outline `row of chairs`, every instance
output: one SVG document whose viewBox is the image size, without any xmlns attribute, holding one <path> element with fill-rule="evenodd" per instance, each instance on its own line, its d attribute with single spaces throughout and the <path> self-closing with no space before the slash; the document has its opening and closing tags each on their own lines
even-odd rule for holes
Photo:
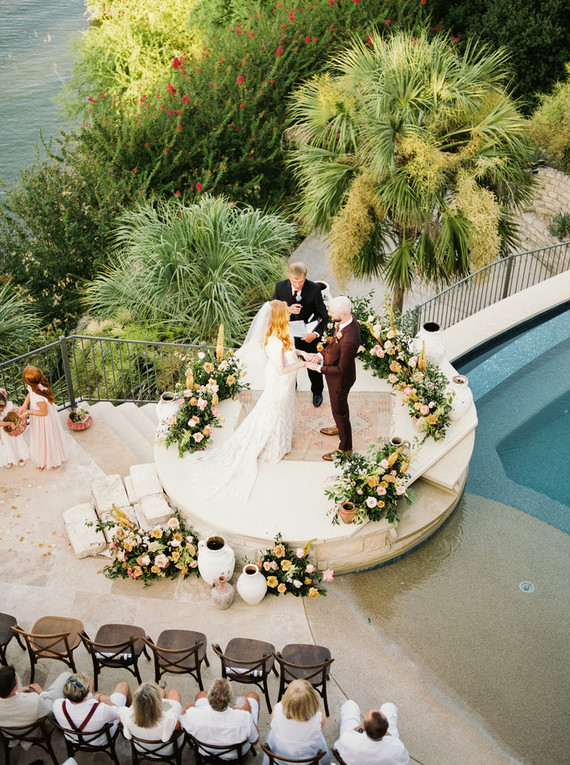
<svg viewBox="0 0 570 765">
<path fill-rule="evenodd" d="M 32 725 L 10 728 L 0 728 L 0 737 L 4 751 L 6 765 L 9 765 L 11 744 L 20 743 L 32 744 L 39 747 L 50 756 L 54 765 L 58 765 L 60 761 L 57 757 L 52 742 L 53 732 L 58 731 L 63 734 L 68 757 L 73 757 L 79 752 L 94 754 L 100 752 L 106 753 L 116 765 L 121 765 L 117 749 L 117 740 L 119 733 L 119 727 L 112 723 L 107 723 L 99 730 L 87 733 L 66 728 L 60 725 L 51 718 L 43 717 Z M 168 742 L 143 740 L 134 736 L 130 738 L 132 765 L 142 765 L 146 762 L 155 763 L 159 762 L 181 765 L 182 761 L 183 749 L 186 743 L 191 747 L 196 765 L 227 765 L 228 761 L 240 765 L 244 765 L 250 754 L 256 756 L 255 748 L 246 741 L 234 745 L 220 746 L 201 741 L 183 730 L 176 730 Z M 320 749 L 316 755 L 306 758 L 294 759 L 277 755 L 265 744 L 261 744 L 261 749 L 268 757 L 270 765 L 318 765 L 326 753 Z M 333 748 L 333 754 L 340 765 L 345 765 L 339 754 Z M 104 743 L 96 743 L 100 738 L 104 738 Z"/>
<path fill-rule="evenodd" d="M 188 630 L 164 630 L 154 643 L 141 627 L 123 624 L 105 624 L 99 628 L 93 640 L 87 635 L 81 622 L 72 618 L 48 616 L 37 620 L 30 633 L 21 629 L 12 615 L 0 614 L 0 660 L 6 663 L 6 647 L 14 634 L 23 648 L 27 646 L 31 669 L 30 683 L 34 681 L 36 663 L 42 658 L 62 661 L 75 672 L 74 650 L 82 643 L 90 654 L 93 665 L 94 688 L 98 691 L 98 678 L 103 667 L 127 669 L 141 683 L 138 661 L 142 653 L 150 660 L 149 648 L 154 658 L 155 682 L 159 683 L 163 674 L 188 674 L 196 680 L 200 690 L 204 690 L 201 672 L 202 662 L 210 667 L 207 652 L 207 638 L 204 633 Z M 327 647 L 310 644 L 288 644 L 279 653 L 272 643 L 246 638 L 232 638 L 223 651 L 217 643 L 211 647 L 220 660 L 222 676 L 230 681 L 256 686 L 263 692 L 269 713 L 272 709 L 268 686 L 268 678 L 272 671 L 279 680 L 278 702 L 291 680 L 302 678 L 311 683 L 323 698 L 325 713 L 329 715 L 327 684 L 333 659 Z"/>
</svg>

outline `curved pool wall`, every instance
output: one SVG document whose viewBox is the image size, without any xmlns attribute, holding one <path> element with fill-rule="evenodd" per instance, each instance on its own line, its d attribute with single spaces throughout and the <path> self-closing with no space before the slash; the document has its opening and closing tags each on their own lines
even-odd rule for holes
<svg viewBox="0 0 570 765">
<path fill-rule="evenodd" d="M 468 377 L 479 415 L 475 445 L 465 490 L 519 509 L 570 534 L 570 478 L 568 474 L 568 455 L 570 448 L 570 306 L 568 302 L 541 316 L 533 318 L 530 328 L 524 324 L 480 346 L 454 362 L 455 366 Z"/>
</svg>

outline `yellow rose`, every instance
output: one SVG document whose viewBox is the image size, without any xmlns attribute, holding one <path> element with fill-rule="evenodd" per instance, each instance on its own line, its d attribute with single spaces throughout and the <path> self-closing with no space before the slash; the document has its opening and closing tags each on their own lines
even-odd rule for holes
<svg viewBox="0 0 570 765">
<path fill-rule="evenodd" d="M 433 414 L 432 414 L 427 417 L 427 422 L 430 424 L 435 425 L 437 422 L 437 415 Z"/>
<path fill-rule="evenodd" d="M 317 589 L 313 587 L 311 587 L 308 594 L 308 597 L 311 599 L 317 598 L 319 595 L 319 593 Z"/>
<path fill-rule="evenodd" d="M 373 488 L 377 487 L 379 483 L 379 479 L 378 476 L 370 476 L 367 480 L 367 485 L 372 488 Z"/>
<path fill-rule="evenodd" d="M 377 503 L 377 507 L 382 508 L 385 506 L 385 502 L 381 500 L 380 499 Z"/>
<path fill-rule="evenodd" d="M 206 362 L 203 366 L 204 370 L 207 374 L 211 374 L 214 370 L 215 369 L 214 365 L 210 362 Z"/>
<path fill-rule="evenodd" d="M 236 381 L 236 379 L 234 375 L 232 374 L 233 375 L 229 375 L 226 381 L 228 385 L 233 385 Z"/>
<path fill-rule="evenodd" d="M 380 484 L 381 487 L 386 488 L 387 488 L 388 484 L 384 479 Z"/>
<path fill-rule="evenodd" d="M 285 555 L 285 548 L 283 544 L 279 544 L 274 547 L 273 552 L 276 558 L 283 558 Z"/>
<path fill-rule="evenodd" d="M 283 593 L 286 592 L 286 586 L 284 583 L 280 583 L 277 588 L 277 589 L 279 593 Z"/>
<path fill-rule="evenodd" d="M 202 434 L 206 437 L 207 437 L 211 434 L 211 430 L 209 427 L 205 427 L 202 431 Z"/>
<path fill-rule="evenodd" d="M 281 567 L 284 571 L 288 571 L 291 568 L 292 564 L 290 560 L 286 559 L 285 559 L 281 561 Z"/>
<path fill-rule="evenodd" d="M 312 584 L 312 579 L 308 577 L 305 577 L 304 582 L 305 585 L 309 585 Z"/>
<path fill-rule="evenodd" d="M 196 406 L 197 404 L 197 399 L 194 397 L 192 397 L 189 401 L 190 405 L 192 406 Z"/>
<path fill-rule="evenodd" d="M 401 365 L 396 361 L 392 361 L 389 367 L 391 371 L 396 373 L 400 371 L 401 369 Z"/>
<path fill-rule="evenodd" d="M 163 536 L 163 532 L 160 528 L 156 527 L 151 532 L 152 536 L 157 539 L 159 539 Z"/>
<path fill-rule="evenodd" d="M 180 553 L 177 551 L 173 551 L 171 554 L 171 559 L 173 562 L 177 562 L 178 561 L 180 557 Z"/>
<path fill-rule="evenodd" d="M 154 574 L 160 574 L 161 572 L 160 568 L 158 566 L 154 565 L 151 568 L 151 572 Z"/>
<path fill-rule="evenodd" d="M 181 533 L 179 532 L 177 532 L 173 534 L 173 539 L 178 541 L 182 541 L 183 539 L 183 537 Z"/>
<path fill-rule="evenodd" d="M 133 578 L 137 578 L 141 576 L 143 572 L 142 573 L 142 569 L 138 566 L 135 566 L 132 572 L 132 574 Z"/>
<path fill-rule="evenodd" d="M 123 546 L 124 546 L 124 549 L 128 552 L 132 551 L 133 547 L 130 543 L 126 542 L 125 542 Z"/>
<path fill-rule="evenodd" d="M 267 578 L 267 583 L 268 587 L 274 588 L 278 586 L 278 581 L 277 577 L 273 576 L 271 576 Z"/>
</svg>

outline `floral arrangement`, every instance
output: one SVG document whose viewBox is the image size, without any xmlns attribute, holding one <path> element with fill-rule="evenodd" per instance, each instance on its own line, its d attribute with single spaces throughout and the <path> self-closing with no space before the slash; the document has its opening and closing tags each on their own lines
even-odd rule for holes
<svg viewBox="0 0 570 765">
<path fill-rule="evenodd" d="M 395 314 L 390 307 L 388 295 L 385 299 L 385 313 L 381 316 L 375 313 L 370 306 L 372 293 L 364 297 L 354 300 L 353 312 L 359 321 L 361 329 L 361 336 L 363 349 L 360 354 L 364 367 L 371 370 L 377 377 L 388 378 L 391 374 L 400 373 L 407 367 L 408 349 L 414 334 L 412 328 L 413 317 L 406 315 L 405 320 Z"/>
<path fill-rule="evenodd" d="M 268 588 L 267 592 L 276 595 L 290 593 L 296 596 L 306 596 L 313 599 L 326 594 L 326 590 L 319 587 L 320 581 L 332 582 L 334 572 L 328 568 L 321 575 L 309 559 L 309 554 L 311 542 L 307 542 L 304 546 L 293 550 L 287 543 L 282 541 L 281 533 L 275 537 L 273 548 L 265 551 L 255 563 L 267 581 Z"/>
<path fill-rule="evenodd" d="M 212 428 L 220 426 L 223 420 L 217 409 L 218 403 L 223 400 L 235 397 L 239 391 L 247 387 L 242 379 L 245 373 L 232 350 L 224 351 L 223 342 L 223 325 L 220 325 L 216 350 L 204 348 L 186 359 L 185 381 L 177 384 L 175 391 L 178 398 L 178 412 L 167 419 L 159 429 L 159 438 L 168 446 L 177 442 L 180 458 L 186 453 L 206 448 L 212 433 Z"/>
<path fill-rule="evenodd" d="M 146 531 L 135 526 L 124 513 L 114 508 L 111 513 L 113 520 L 100 521 L 97 525 L 97 530 L 112 529 L 112 536 L 109 548 L 113 556 L 113 562 L 103 568 L 103 572 L 109 579 L 124 578 L 140 580 L 147 586 L 154 581 L 166 578 L 173 578 L 180 574 L 186 578 L 197 571 L 197 534 L 187 526 L 178 514 L 173 515 L 166 523 Z"/>
<path fill-rule="evenodd" d="M 366 454 L 343 452 L 338 453 L 334 459 L 336 466 L 341 468 L 341 475 L 325 492 L 326 496 L 335 503 L 335 508 L 342 502 L 352 502 L 356 510 L 356 520 L 360 523 L 367 519 L 377 521 L 385 517 L 391 524 L 399 521 L 397 510 L 398 501 L 403 498 L 410 504 L 414 498 L 412 490 L 406 486 L 410 476 L 408 471 L 410 458 L 404 447 L 390 444 L 378 447 L 373 443 Z M 339 523 L 336 511 L 333 517 L 333 523 Z"/>
<path fill-rule="evenodd" d="M 354 312 L 360 322 L 363 348 L 360 354 L 364 367 L 372 370 L 376 376 L 384 378 L 397 390 L 403 392 L 403 402 L 408 404 L 410 415 L 416 422 L 424 440 L 429 437 L 439 441 L 444 437 L 448 426 L 452 399 L 447 389 L 448 380 L 437 366 L 426 362 L 424 353 L 415 356 L 410 350 L 416 321 L 412 311 L 400 316 L 393 312 L 386 295 L 384 314 L 380 316 L 371 309 L 371 294 L 354 300 Z"/>
</svg>

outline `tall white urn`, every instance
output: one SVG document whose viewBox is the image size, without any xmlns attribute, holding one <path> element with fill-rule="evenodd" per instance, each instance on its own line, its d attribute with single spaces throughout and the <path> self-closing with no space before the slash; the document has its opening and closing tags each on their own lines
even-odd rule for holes
<svg viewBox="0 0 570 765">
<path fill-rule="evenodd" d="M 463 375 L 454 375 L 451 379 L 447 389 L 454 394 L 453 395 L 449 417 L 451 421 L 456 421 L 462 418 L 470 408 L 473 402 L 473 395 L 468 383 L 468 378 Z"/>
<path fill-rule="evenodd" d="M 207 584 L 212 585 L 215 579 L 223 576 L 229 581 L 233 574 L 235 566 L 235 553 L 222 537 L 217 536 L 213 536 L 205 540 L 198 541 L 198 569 L 201 576 Z"/>
<path fill-rule="evenodd" d="M 179 408 L 178 403 L 178 395 L 171 391 L 164 391 L 161 395 L 156 408 L 156 415 L 159 423 L 166 421 L 171 416 L 176 414 Z"/>
<path fill-rule="evenodd" d="M 446 352 L 446 348 L 439 336 L 440 332 L 440 326 L 435 322 L 426 322 L 412 341 L 411 346 L 411 350 L 418 357 L 424 347 L 427 361 L 437 366 L 444 360 Z"/>
</svg>

